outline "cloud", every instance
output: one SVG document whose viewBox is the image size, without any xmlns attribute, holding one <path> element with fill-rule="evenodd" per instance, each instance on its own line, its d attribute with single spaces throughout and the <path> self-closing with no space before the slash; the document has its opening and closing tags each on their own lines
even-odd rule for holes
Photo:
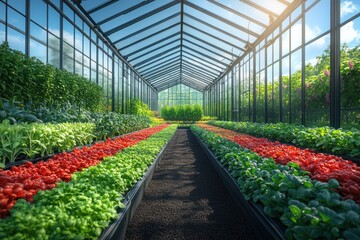
<svg viewBox="0 0 360 240">
<path fill-rule="evenodd" d="M 357 11 L 357 6 L 351 1 L 345 1 L 341 3 L 341 8 L 340 6 L 341 12 L 341 17 L 342 17 L 350 13 L 354 13 L 353 12 Z"/>
<path fill-rule="evenodd" d="M 360 31 L 356 29 L 354 29 L 354 21 L 350 22 L 341 28 L 341 43 L 350 43 L 355 40 L 358 41 L 360 40 Z"/>
<path fill-rule="evenodd" d="M 302 27 L 301 23 L 297 23 L 291 27 L 291 40 L 290 38 L 292 49 L 293 49 L 301 45 L 302 38 L 301 37 L 302 31 Z M 317 26 L 309 27 L 311 26 L 305 25 L 305 41 L 308 41 L 315 38 L 321 34 L 322 33 L 321 29 Z M 317 46 L 324 46 L 326 43 L 326 36 L 319 39 L 313 43 Z M 285 52 L 289 52 L 289 48 L 288 44 L 284 44 L 283 47 Z M 289 32 L 287 32 L 284 39 L 288 39 Z"/>
</svg>

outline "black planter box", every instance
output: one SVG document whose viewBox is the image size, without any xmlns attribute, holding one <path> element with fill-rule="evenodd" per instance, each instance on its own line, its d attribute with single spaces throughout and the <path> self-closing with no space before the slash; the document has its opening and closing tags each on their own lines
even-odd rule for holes
<svg viewBox="0 0 360 240">
<path fill-rule="evenodd" d="M 252 226 L 258 239 L 274 239 L 279 240 L 286 239 L 284 234 L 286 229 L 284 225 L 279 221 L 277 219 L 273 219 L 265 215 L 264 211 L 262 206 L 251 201 L 245 199 L 236 181 L 229 173 L 226 168 L 223 167 L 209 148 L 191 131 L 197 140 L 209 159 L 215 170 L 218 174 L 230 194 L 233 198 L 244 214 L 246 218 Z"/>
<path fill-rule="evenodd" d="M 107 240 L 124 239 L 127 228 L 132 218 L 135 213 L 136 209 L 142 198 L 147 187 L 151 180 L 156 169 L 162 158 L 167 145 L 167 143 L 159 153 L 153 163 L 149 167 L 142 179 L 135 184 L 132 189 L 130 189 L 124 197 L 124 201 L 125 207 L 119 213 L 117 218 L 104 230 L 98 240 Z"/>
</svg>

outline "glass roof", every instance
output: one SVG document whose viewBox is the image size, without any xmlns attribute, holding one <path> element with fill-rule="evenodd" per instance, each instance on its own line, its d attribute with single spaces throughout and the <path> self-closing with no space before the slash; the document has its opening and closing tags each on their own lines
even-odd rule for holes
<svg viewBox="0 0 360 240">
<path fill-rule="evenodd" d="M 246 52 L 262 35 L 267 28 L 289 8 L 293 5 L 298 4 L 300 0 L 214 0 L 134 0 L 130 1 L 120 0 L 99 0 L 95 1 L 87 0 L 77 1 L 77 5 L 86 16 L 96 24 L 96 26 L 127 61 L 150 83 L 159 91 L 175 85 L 181 83 L 198 90 L 202 91 L 225 71 L 227 67 Z"/>
</svg>

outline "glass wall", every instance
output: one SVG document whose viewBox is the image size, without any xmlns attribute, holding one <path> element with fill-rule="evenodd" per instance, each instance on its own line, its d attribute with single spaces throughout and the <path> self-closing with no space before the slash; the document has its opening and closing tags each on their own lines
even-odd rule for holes
<svg viewBox="0 0 360 240">
<path fill-rule="evenodd" d="M 151 109 L 155 110 L 158 106 L 152 102 L 156 100 L 157 92 L 149 86 L 147 82 L 138 75 L 120 56 L 103 41 L 99 32 L 95 29 L 90 27 L 85 17 L 79 15 L 74 11 L 72 3 L 68 5 L 66 1 L 24 0 L 16 0 L 12 1 L 0 0 L 0 43 L 7 41 L 10 47 L 20 51 L 32 57 L 36 57 L 43 62 L 69 71 L 83 76 L 103 87 L 104 93 L 104 109 L 126 113 L 127 109 L 125 103 L 134 98 L 139 98 L 149 105 Z"/>
<path fill-rule="evenodd" d="M 248 50 L 247 54 L 232 65 L 232 68 L 207 90 L 206 96 L 211 96 L 206 103 L 209 115 L 228 120 L 230 116 L 226 111 L 217 111 L 218 106 L 226 106 L 228 97 L 234 97 L 231 119 L 238 121 L 279 122 L 279 121 L 310 126 L 339 126 L 344 128 L 359 127 L 360 119 L 360 98 L 359 94 L 360 82 L 360 2 L 352 0 L 333 1 L 329 0 L 319 0 L 315 1 L 304 1 L 288 16 L 278 25 L 270 35 L 266 36 L 252 48 Z M 231 72 L 235 74 L 233 85 L 236 90 L 232 92 L 222 90 L 222 84 L 227 82 L 228 76 Z M 220 94 L 220 103 L 211 100 L 218 90 Z M 331 65 L 340 70 L 339 78 L 330 67 Z M 340 42 L 336 42 L 331 36 L 340 33 Z M 334 118 L 337 112 L 340 117 L 340 122 Z M 334 18 L 338 15 L 340 19 Z M 337 50 L 341 54 L 336 54 Z M 336 61 L 340 55 L 340 60 Z"/>
<path fill-rule="evenodd" d="M 169 88 L 158 93 L 158 107 L 159 111 L 162 107 L 166 106 L 185 105 L 192 105 L 197 104 L 202 106 L 203 102 L 203 93 L 183 84 L 179 84 L 177 85 Z"/>
</svg>

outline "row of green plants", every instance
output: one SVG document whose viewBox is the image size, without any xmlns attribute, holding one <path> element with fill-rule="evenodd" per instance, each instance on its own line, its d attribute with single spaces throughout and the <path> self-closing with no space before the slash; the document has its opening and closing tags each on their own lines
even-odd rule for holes
<svg viewBox="0 0 360 240">
<path fill-rule="evenodd" d="M 1 64 L 0 71 L 0 97 L 6 99 L 14 99 L 24 105 L 30 103 L 34 106 L 44 105 L 49 106 L 57 105 L 62 106 L 69 102 L 84 109 L 94 111 L 99 109 L 103 98 L 103 88 L 79 75 L 68 72 L 43 63 L 39 60 L 35 58 L 31 58 L 19 51 L 9 48 L 9 44 L 5 42 L 0 45 L 0 60 Z"/>
<path fill-rule="evenodd" d="M 39 191 L 35 196 L 32 204 L 24 200 L 18 200 L 10 211 L 10 216 L 0 220 L 0 239 L 7 239 L 97 239 L 110 222 L 117 217 L 117 213 L 124 207 L 123 201 L 125 193 L 141 179 L 148 168 L 165 144 L 169 140 L 176 130 L 176 126 L 170 126 L 134 146 L 125 149 L 114 156 L 105 158 L 102 162 L 95 166 L 90 167 L 85 170 L 72 174 L 70 182 L 60 182 L 56 184 L 56 188 L 46 191 Z"/>
<path fill-rule="evenodd" d="M 280 100 L 282 105 L 282 109 L 283 121 L 289 121 L 291 112 L 292 121 L 300 121 L 302 96 L 302 91 L 305 90 L 305 107 L 306 123 L 321 126 L 329 125 L 330 87 L 330 50 L 328 47 L 321 55 L 316 58 L 317 62 L 314 64 L 309 63 L 304 67 L 305 79 L 304 90 L 302 83 L 302 69 L 298 70 L 290 75 L 281 75 L 281 84 L 276 78 L 272 84 L 264 84 L 264 81 L 259 81 L 256 85 L 256 109 L 257 119 L 264 119 L 265 113 L 265 102 L 267 102 L 269 112 L 267 117 L 271 117 L 273 111 L 274 122 L 279 118 L 280 112 Z M 351 48 L 344 44 L 341 48 L 341 53 L 340 70 L 341 74 L 340 83 L 340 101 L 342 120 L 342 125 L 347 128 L 355 127 L 359 129 L 360 110 L 360 94 L 357 93 L 360 86 L 360 46 L 356 46 Z M 249 110 L 254 97 L 252 91 L 245 91 L 241 97 L 243 100 L 239 110 L 245 120 L 250 115 Z M 231 111 L 231 105 L 226 107 Z M 224 118 L 224 109 L 221 114 Z M 267 99 L 265 94 L 267 88 Z"/>
<path fill-rule="evenodd" d="M 193 122 L 200 121 L 203 115 L 202 107 L 199 105 L 177 105 L 175 106 L 166 106 L 161 109 L 160 114 L 163 119 L 167 121 L 176 121 L 189 122 Z"/>
<path fill-rule="evenodd" d="M 349 155 L 355 157 L 360 157 L 360 131 L 356 129 L 348 130 L 336 129 L 329 127 L 307 127 L 300 125 L 295 125 L 284 123 L 267 123 L 237 122 L 215 121 L 210 121 L 209 124 L 243 133 L 245 133 L 259 137 L 264 137 L 282 142 L 294 144 L 298 146 L 331 153 Z"/>
<path fill-rule="evenodd" d="M 26 123 L 11 125 L 7 119 L 0 124 L 0 155 L 2 168 L 7 163 L 23 159 L 30 159 L 39 156 L 43 156 L 57 152 L 67 151 L 77 146 L 89 144 L 97 140 L 102 140 L 146 128 L 151 125 L 151 121 L 149 117 L 121 114 L 111 112 L 107 113 L 94 113 L 92 116 L 92 122 L 76 123 L 59 123 L 55 124 L 45 123 L 36 123 L 28 124 Z"/>
<path fill-rule="evenodd" d="M 261 203 L 264 207 L 264 211 L 269 217 L 279 219 L 287 228 L 284 235 L 289 239 L 357 239 L 360 234 L 360 206 L 352 200 L 343 200 L 336 190 L 340 184 L 333 178 L 327 183 L 309 179 L 308 173 L 300 169 L 298 165 L 294 163 L 290 163 L 283 165 L 276 164 L 274 160 L 270 158 L 263 158 L 250 150 L 242 148 L 234 142 L 224 139 L 216 135 L 197 126 L 192 126 L 191 129 L 213 152 L 222 165 L 227 168 L 229 173 L 237 182 L 245 198 L 256 203 Z"/>
<path fill-rule="evenodd" d="M 92 143 L 95 137 L 94 133 L 95 131 L 95 124 L 91 123 L 72 123 L 50 124 L 24 124 L 10 125 L 8 121 L 5 121 L 0 124 L 0 154 L 1 162 L 0 166 L 4 167 L 6 163 L 12 162 L 26 158 L 31 159 L 37 156 L 43 156 L 72 149 L 72 148 Z"/>
</svg>

